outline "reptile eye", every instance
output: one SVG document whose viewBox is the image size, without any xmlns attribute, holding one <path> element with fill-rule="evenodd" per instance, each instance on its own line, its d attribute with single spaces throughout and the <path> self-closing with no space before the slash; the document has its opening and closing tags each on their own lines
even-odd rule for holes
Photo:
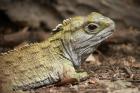
<svg viewBox="0 0 140 93">
<path fill-rule="evenodd" d="M 97 28 L 97 25 L 93 23 L 89 23 L 91 24 L 87 24 L 89 25 L 87 26 L 89 30 L 93 30 Z"/>
<path fill-rule="evenodd" d="M 93 32 L 97 27 L 98 29 L 98 24 L 93 23 L 89 23 L 86 27 L 86 30 L 89 32 Z"/>
</svg>

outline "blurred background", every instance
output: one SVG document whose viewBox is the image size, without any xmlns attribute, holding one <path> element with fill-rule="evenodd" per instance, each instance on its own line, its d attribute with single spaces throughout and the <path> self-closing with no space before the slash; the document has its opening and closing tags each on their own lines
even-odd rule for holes
<svg viewBox="0 0 140 93">
<path fill-rule="evenodd" d="M 45 40 L 50 36 L 51 30 L 51 29 L 55 28 L 56 25 L 62 22 L 62 20 L 71 17 L 80 15 L 85 16 L 92 12 L 98 12 L 103 14 L 111 18 L 115 21 L 116 25 L 116 31 L 111 38 L 110 38 L 103 43 L 98 49 L 101 53 L 95 53 L 95 58 L 98 62 L 93 64 L 98 64 L 102 61 L 104 61 L 106 57 L 110 58 L 111 62 L 124 62 L 124 64 L 126 64 L 125 62 L 131 63 L 135 62 L 139 62 L 140 64 L 140 0 L 0 0 L 0 52 L 5 52 L 16 47 L 19 47 L 24 45 L 25 44 L 35 42 L 40 42 Z M 136 79 L 140 78 L 140 70 L 137 76 Z M 103 58 L 101 58 L 96 54 L 101 54 Z M 139 66 L 140 68 L 140 65 L 136 65 L 134 66 Z M 140 90 L 140 85 L 139 88 Z"/>
</svg>

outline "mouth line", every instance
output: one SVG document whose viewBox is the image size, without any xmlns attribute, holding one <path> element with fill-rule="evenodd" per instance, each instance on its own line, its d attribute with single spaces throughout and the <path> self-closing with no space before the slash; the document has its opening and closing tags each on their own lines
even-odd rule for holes
<svg viewBox="0 0 140 93">
<path fill-rule="evenodd" d="M 86 51 L 92 47 L 97 45 L 106 39 L 111 36 L 114 31 L 114 29 L 108 30 L 110 27 L 109 27 L 105 29 L 104 29 L 102 33 L 103 34 L 97 35 L 97 39 L 90 40 L 93 42 L 96 42 L 92 44 L 90 42 L 89 46 L 88 46 L 83 50 L 79 53 L 82 54 L 86 53 Z M 89 39 L 88 41 L 90 41 Z M 91 50 L 91 52 L 92 52 L 92 51 Z"/>
<path fill-rule="evenodd" d="M 93 42 L 100 41 L 104 41 L 102 40 L 109 38 L 107 37 L 111 36 L 114 31 L 114 30 L 113 26 L 111 26 L 105 29 L 100 33 L 95 36 L 96 37 L 95 39 L 93 35 L 92 37 L 88 39 L 78 43 L 76 46 L 79 48 L 83 47 L 82 46 L 83 43 L 85 46 L 84 42 L 90 43 L 87 45 L 91 45 L 91 40 Z M 95 42 L 95 44 L 96 44 L 96 43 Z"/>
<path fill-rule="evenodd" d="M 104 39 L 105 37 L 105 39 L 112 35 L 112 32 L 115 30 L 111 30 L 109 31 L 102 36 L 100 36 L 100 39 Z"/>
<path fill-rule="evenodd" d="M 114 27 L 114 24 L 111 25 L 108 27 L 102 30 L 102 31 L 97 34 L 97 38 L 102 39 L 98 37 L 106 37 L 108 34 L 107 33 L 110 33 L 109 36 L 114 32 L 114 29 L 115 27 Z M 87 41 L 90 41 L 92 38 L 94 38 L 94 36 L 92 36 L 91 38 L 89 38 L 90 39 L 84 40 L 85 41 L 79 42 L 80 45 L 82 43 Z M 106 34 L 107 34 L 107 35 Z M 103 36 L 102 36 L 103 35 Z M 96 37 L 96 36 L 95 37 Z M 98 39 L 97 39 L 98 40 Z M 93 41 L 94 41 L 94 40 Z"/>
</svg>

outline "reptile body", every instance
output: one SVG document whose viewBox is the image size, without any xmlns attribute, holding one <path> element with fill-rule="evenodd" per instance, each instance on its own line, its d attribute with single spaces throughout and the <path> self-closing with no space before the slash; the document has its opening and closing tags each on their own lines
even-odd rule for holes
<svg viewBox="0 0 140 93">
<path fill-rule="evenodd" d="M 88 76 L 86 72 L 76 72 L 76 70 L 81 64 L 82 60 L 83 60 L 87 57 L 84 55 L 87 55 L 94 51 L 95 49 L 99 44 L 101 42 L 107 38 L 113 33 L 114 27 L 114 23 L 111 19 L 100 14 L 95 12 L 94 12 L 86 16 L 79 16 L 64 20 L 63 23 L 58 25 L 53 31 L 58 31 L 58 32 L 45 41 L 40 43 L 36 43 L 25 46 L 21 48 L 15 49 L 7 52 L 0 55 L 0 71 L 1 71 L 0 75 L 0 79 L 2 82 L 1 87 L 2 85 L 2 93 L 29 93 L 32 89 L 46 85 L 54 84 L 55 83 L 61 81 L 65 78 L 74 78 L 78 80 L 78 81 L 83 78 L 87 76 Z"/>
</svg>

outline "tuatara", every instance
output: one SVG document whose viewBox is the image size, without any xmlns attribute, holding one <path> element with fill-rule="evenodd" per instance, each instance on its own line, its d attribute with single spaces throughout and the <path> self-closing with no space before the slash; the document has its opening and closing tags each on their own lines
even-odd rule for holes
<svg viewBox="0 0 140 93">
<path fill-rule="evenodd" d="M 113 21 L 111 19 L 100 14 L 95 12 L 93 12 L 87 16 L 79 16 L 67 19 L 63 21 L 63 23 L 58 25 L 53 31 L 59 31 L 56 33 L 47 40 L 43 42 L 39 43 L 36 43 L 25 46 L 21 48 L 15 49 L 8 52 L 0 55 L 0 80 L 3 82 L 1 83 L 2 89 L 2 93 L 28 93 L 29 91 L 42 86 L 47 85 L 54 84 L 54 83 L 63 81 L 66 78 L 73 78 L 77 80 L 77 81 L 89 75 L 85 72 L 76 72 L 76 70 L 80 66 L 87 55 L 94 51 L 99 44 L 100 43 L 111 35 L 114 31 L 115 25 Z"/>
</svg>

